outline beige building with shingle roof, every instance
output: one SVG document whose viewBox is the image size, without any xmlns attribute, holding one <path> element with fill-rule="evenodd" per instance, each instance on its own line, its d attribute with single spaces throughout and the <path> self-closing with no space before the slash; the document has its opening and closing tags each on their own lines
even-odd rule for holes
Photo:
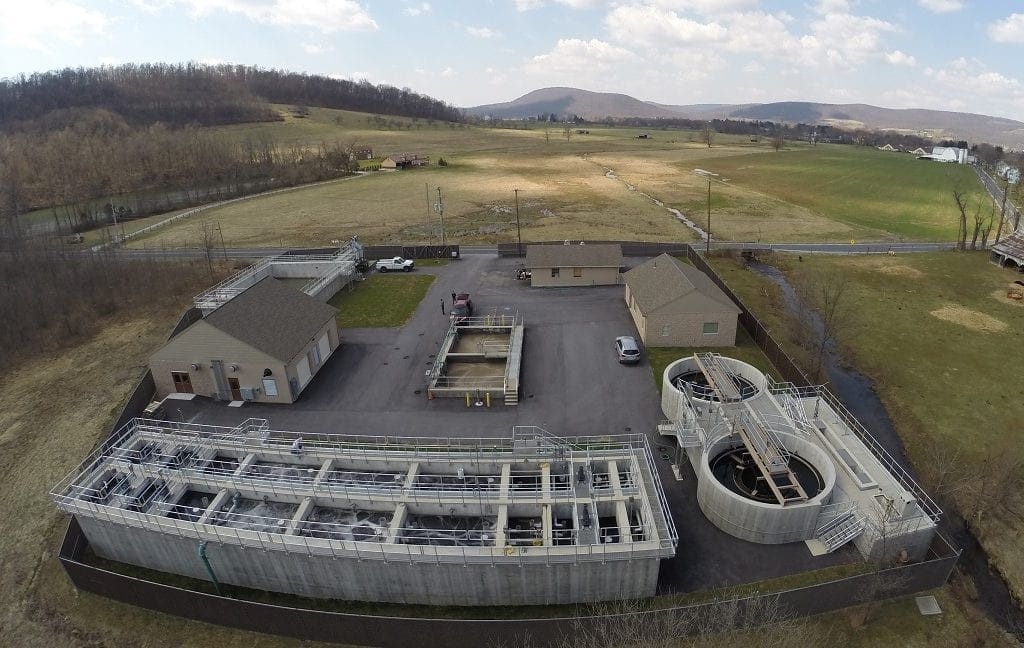
<svg viewBox="0 0 1024 648">
<path fill-rule="evenodd" d="M 620 283 L 619 272 L 623 259 L 621 248 L 618 244 L 573 244 L 569 245 L 547 244 L 528 245 L 526 257 L 526 267 L 532 271 L 531 285 L 537 287 L 612 285 Z"/>
<path fill-rule="evenodd" d="M 221 400 L 293 403 L 339 345 L 335 308 L 291 288 L 271 277 L 267 276 L 177 335 L 150 357 L 150 368 L 156 385 L 157 397 L 163 397 L 174 392 L 193 393 Z"/>
<path fill-rule="evenodd" d="M 737 321 L 740 309 L 707 275 L 690 265 L 667 254 L 663 254 L 627 272 L 624 276 L 626 302 L 644 345 L 651 347 L 718 347 L 735 345 Z"/>
</svg>

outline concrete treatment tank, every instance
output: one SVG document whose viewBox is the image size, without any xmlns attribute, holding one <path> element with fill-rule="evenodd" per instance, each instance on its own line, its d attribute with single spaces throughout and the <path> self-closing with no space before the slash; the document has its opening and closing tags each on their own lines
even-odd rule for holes
<svg viewBox="0 0 1024 648">
<path fill-rule="evenodd" d="M 810 438 L 810 431 L 795 424 L 772 396 L 766 376 L 755 367 L 735 359 L 710 354 L 680 359 L 668 365 L 663 375 L 662 411 L 677 429 L 677 435 L 697 478 L 697 498 L 700 509 L 713 524 L 731 535 L 756 543 L 777 544 L 813 539 L 824 506 L 831 501 L 836 481 L 835 466 L 827 454 Z"/>
</svg>

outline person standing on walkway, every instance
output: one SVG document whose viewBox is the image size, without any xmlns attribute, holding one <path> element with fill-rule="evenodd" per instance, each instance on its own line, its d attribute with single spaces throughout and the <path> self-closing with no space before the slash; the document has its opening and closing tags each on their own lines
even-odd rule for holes
<svg viewBox="0 0 1024 648">
<path fill-rule="evenodd" d="M 452 292 L 451 295 L 452 299 L 452 303 L 453 305 L 455 304 L 457 295 L 456 292 Z"/>
</svg>

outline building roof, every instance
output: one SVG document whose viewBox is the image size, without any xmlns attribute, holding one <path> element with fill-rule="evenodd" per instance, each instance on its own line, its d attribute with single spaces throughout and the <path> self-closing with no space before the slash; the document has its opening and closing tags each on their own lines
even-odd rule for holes
<svg viewBox="0 0 1024 648">
<path fill-rule="evenodd" d="M 335 308 L 294 289 L 271 277 L 266 277 L 203 318 L 208 324 L 228 335 L 282 362 L 288 362 L 305 348 L 327 321 L 336 316 Z"/>
<path fill-rule="evenodd" d="M 632 269 L 624 275 L 624 281 L 629 288 L 631 294 L 644 314 L 686 314 L 730 311 L 740 314 L 740 309 L 708 276 L 696 268 L 668 254 L 663 254 Z"/>
<path fill-rule="evenodd" d="M 1020 263 L 1024 258 L 1024 230 L 1010 234 L 1003 238 L 996 244 L 991 247 L 991 250 L 998 253 L 1011 258 Z"/>
<path fill-rule="evenodd" d="M 620 244 L 588 244 L 582 245 L 534 244 L 527 247 L 526 266 L 530 268 L 581 267 L 621 267 L 623 258 Z"/>
</svg>

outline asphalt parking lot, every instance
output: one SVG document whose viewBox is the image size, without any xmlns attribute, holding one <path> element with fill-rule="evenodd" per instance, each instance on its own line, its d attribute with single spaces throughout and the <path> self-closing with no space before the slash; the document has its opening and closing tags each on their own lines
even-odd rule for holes
<svg viewBox="0 0 1024 648">
<path fill-rule="evenodd" d="M 246 417 L 267 418 L 273 429 L 305 432 L 444 437 L 498 437 L 510 435 L 514 425 L 535 425 L 561 436 L 647 432 L 680 539 L 676 558 L 662 562 L 659 591 L 689 591 L 745 583 L 859 559 L 852 547 L 813 559 L 803 543 L 775 546 L 754 544 L 731 537 L 710 524 L 697 507 L 693 472 L 685 465 L 683 480 L 677 482 L 657 447 L 672 445 L 657 436 L 656 426 L 663 418 L 658 390 L 646 359 L 637 365 L 619 365 L 613 345 L 616 335 L 637 335 L 619 286 L 568 288 L 533 288 L 513 276 L 521 260 L 471 254 L 446 266 L 417 268 L 416 272 L 433 274 L 438 277 L 408 323 L 399 329 L 349 329 L 340 331 L 342 343 L 294 405 L 247 404 L 237 409 L 202 398 L 169 404 L 170 415 L 197 422 L 233 426 Z M 450 306 L 451 292 L 470 292 L 476 314 L 520 312 L 525 328 L 519 405 L 508 406 L 493 400 L 491 408 L 467 407 L 461 398 L 426 399 L 425 376 L 450 324 L 440 305 Z"/>
</svg>

